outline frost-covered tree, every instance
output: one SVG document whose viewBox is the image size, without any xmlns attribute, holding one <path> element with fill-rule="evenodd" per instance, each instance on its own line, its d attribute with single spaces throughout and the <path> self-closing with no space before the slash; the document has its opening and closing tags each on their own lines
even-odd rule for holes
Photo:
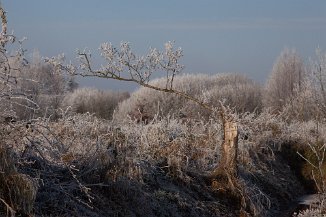
<svg viewBox="0 0 326 217">
<path fill-rule="evenodd" d="M 25 82 L 28 78 L 21 77 L 20 74 L 23 68 L 27 65 L 27 61 L 24 57 L 24 51 L 21 46 L 23 40 L 18 41 L 20 48 L 14 52 L 11 56 L 7 49 L 8 45 L 16 42 L 17 41 L 15 36 L 7 33 L 7 20 L 5 12 L 0 4 L 0 16 L 1 20 L 2 28 L 0 35 L 0 115 L 2 120 L 11 120 L 16 117 L 16 110 L 15 108 L 19 107 L 33 111 L 38 110 L 38 105 L 35 103 L 30 94 L 21 87 L 21 84 Z M 21 64 L 16 65 L 15 62 L 19 62 Z"/>
<path fill-rule="evenodd" d="M 175 49 L 172 42 L 166 43 L 163 51 L 156 49 L 150 48 L 147 54 L 143 55 L 136 55 L 131 48 L 130 44 L 126 42 L 122 42 L 118 48 L 109 43 L 105 43 L 101 44 L 99 49 L 101 54 L 105 61 L 101 68 L 95 69 L 92 63 L 90 52 L 86 51 L 78 52 L 80 63 L 79 67 L 75 67 L 71 64 L 63 64 L 60 58 L 54 57 L 47 60 L 48 62 L 52 63 L 55 68 L 69 72 L 74 75 L 78 75 L 86 77 L 96 77 L 136 83 L 143 87 L 167 93 L 176 95 L 199 105 L 203 108 L 207 109 L 217 121 L 219 121 L 223 124 L 224 132 L 224 141 L 221 147 L 221 156 L 219 165 L 212 174 L 221 178 L 221 180 L 227 180 L 225 184 L 233 190 L 238 183 L 237 176 L 238 172 L 237 165 L 237 154 L 238 146 L 237 141 L 238 131 L 235 116 L 221 102 L 215 107 L 208 104 L 204 99 L 200 99 L 177 89 L 174 85 L 174 81 L 177 75 L 181 73 L 183 66 L 179 63 L 182 56 L 182 48 Z M 165 73 L 165 81 L 163 85 L 159 86 L 153 85 L 150 81 L 154 73 Z"/>
<path fill-rule="evenodd" d="M 7 22 L 6 13 L 0 5 L 0 14 L 2 26 L 2 30 L 0 34 L 0 109 L 2 118 L 21 119 L 29 119 L 41 116 L 49 116 L 55 114 L 61 103 L 64 94 L 74 89 L 76 85 L 76 83 L 71 75 L 63 74 L 59 67 L 48 63 L 44 63 L 38 52 L 34 52 L 30 62 L 25 56 L 26 50 L 22 48 L 22 44 L 25 39 L 17 40 L 15 36 L 7 33 Z M 19 47 L 15 50 L 7 50 L 8 47 L 12 48 Z M 60 55 L 60 59 L 64 59 L 64 55 Z M 14 44 L 14 46 L 7 46 L 10 44 Z"/>
<path fill-rule="evenodd" d="M 265 87 L 265 91 L 263 101 L 265 106 L 272 108 L 273 111 L 280 111 L 284 105 L 286 105 L 302 88 L 303 82 L 306 76 L 304 63 L 297 52 L 293 49 L 291 50 L 286 48 L 282 51 L 280 55 L 277 59 L 274 65 L 271 73 L 268 79 Z"/>
<path fill-rule="evenodd" d="M 320 121 L 326 117 L 326 65 L 326 54 L 319 49 L 316 49 L 316 54 L 315 58 L 311 59 L 306 71 L 304 78 L 300 82 L 300 87 L 295 88 L 294 93 L 290 98 L 285 104 L 282 109 L 282 113 L 289 118 L 293 119 L 302 120 L 310 120 L 312 119 Z"/>
<path fill-rule="evenodd" d="M 314 101 L 320 113 L 324 117 L 326 117 L 326 53 L 323 53 L 321 49 L 317 48 L 319 49 L 316 49 L 316 58 L 315 60 L 311 60 L 311 63 L 309 68 L 309 72 L 311 76 L 311 88 L 313 89 Z"/>
</svg>

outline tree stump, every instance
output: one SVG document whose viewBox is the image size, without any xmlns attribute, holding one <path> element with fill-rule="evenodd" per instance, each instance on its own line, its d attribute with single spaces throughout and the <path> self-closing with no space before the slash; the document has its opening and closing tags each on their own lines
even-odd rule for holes
<svg viewBox="0 0 326 217">
<path fill-rule="evenodd" d="M 225 120 L 223 125 L 224 129 L 224 140 L 221 148 L 221 152 L 220 167 L 226 172 L 230 175 L 235 176 L 237 175 L 237 164 L 238 144 L 238 130 L 237 123 L 233 121 L 231 121 Z"/>
<path fill-rule="evenodd" d="M 220 150 L 221 155 L 218 167 L 212 172 L 213 183 L 218 183 L 218 188 L 214 189 L 221 189 L 233 191 L 235 190 L 237 185 L 238 167 L 237 157 L 238 153 L 238 129 L 237 124 L 234 120 L 224 119 L 223 122 L 224 136 L 223 143 Z"/>
</svg>

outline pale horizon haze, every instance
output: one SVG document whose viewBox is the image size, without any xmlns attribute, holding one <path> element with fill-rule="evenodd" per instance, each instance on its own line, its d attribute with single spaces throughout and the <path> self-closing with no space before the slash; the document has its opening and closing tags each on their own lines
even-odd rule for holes
<svg viewBox="0 0 326 217">
<path fill-rule="evenodd" d="M 134 49 L 143 55 L 151 46 L 162 49 L 165 42 L 174 40 L 177 47 L 182 47 L 184 54 L 182 62 L 185 66 L 184 73 L 203 73 L 212 74 L 222 72 L 233 72 L 243 74 L 261 83 L 265 82 L 277 57 L 284 48 L 295 48 L 307 64 L 310 57 L 314 58 L 315 48 L 320 47 L 325 53 L 326 49 L 326 0 L 275 0 L 271 1 L 257 0 L 167 0 L 163 1 L 143 0 L 95 0 L 91 1 L 81 0 L 58 0 L 54 1 L 40 0 L 19 1 L 15 0 L 3 0 L 2 4 L 7 13 L 9 31 L 13 30 L 18 39 L 25 36 L 29 39 L 23 44 L 30 54 L 37 49 L 42 56 L 55 56 L 61 53 L 65 53 L 68 59 L 74 59 L 76 49 L 89 48 L 96 57 L 98 53 L 97 49 L 102 42 L 111 42 L 117 46 L 122 41 L 129 41 Z M 137 86 L 127 83 L 95 79 L 79 79 L 81 86 L 97 87 L 101 89 L 124 90 L 132 90 Z"/>
</svg>

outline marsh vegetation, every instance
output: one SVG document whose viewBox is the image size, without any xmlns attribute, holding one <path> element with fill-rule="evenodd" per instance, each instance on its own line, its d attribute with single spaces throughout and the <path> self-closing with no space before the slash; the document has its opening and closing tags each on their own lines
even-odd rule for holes
<svg viewBox="0 0 326 217">
<path fill-rule="evenodd" d="M 102 43 L 100 51 L 107 64 L 101 68 L 93 69 L 88 52 L 78 52 L 80 65 L 65 64 L 64 56 L 41 58 L 36 52 L 32 60 L 26 60 L 22 42 L 7 33 L 7 21 L 4 11 L 0 8 L 2 23 L 0 44 L 0 215 L 9 216 L 274 216 L 285 215 L 294 200 L 307 193 L 320 194 L 319 203 L 298 216 L 321 216 L 325 214 L 324 197 L 325 191 L 326 91 L 326 54 L 318 48 L 310 63 L 304 63 L 295 50 L 285 49 L 278 58 L 265 85 L 261 85 L 243 75 L 232 73 L 211 75 L 182 73 L 183 66 L 179 62 L 183 54 L 180 48 L 175 49 L 172 42 L 167 43 L 162 51 L 153 48 L 143 56 L 135 55 L 129 43 L 123 42 L 117 48 L 109 43 Z M 105 91 L 78 87 L 74 76 L 96 77 L 140 84 L 139 89 L 132 93 Z M 228 143 L 228 128 L 235 130 L 234 141 Z M 7 50 L 10 43 L 18 43 L 18 49 L 14 51 Z M 153 73 L 163 73 L 161 78 L 152 79 Z"/>
</svg>

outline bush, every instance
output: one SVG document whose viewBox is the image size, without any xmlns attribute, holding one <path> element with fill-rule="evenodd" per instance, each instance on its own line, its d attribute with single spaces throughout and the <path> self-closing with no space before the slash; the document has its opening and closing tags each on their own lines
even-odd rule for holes
<svg viewBox="0 0 326 217">
<path fill-rule="evenodd" d="M 282 103 L 282 107 L 283 108 L 279 107 L 279 111 L 281 112 L 283 117 L 285 117 L 290 120 L 298 120 L 305 121 L 312 120 L 325 121 L 326 113 L 326 94 L 325 90 L 326 78 L 326 56 L 321 50 L 317 49 L 316 52 L 316 60 L 311 60 L 311 64 L 307 67 L 307 71 L 301 79 L 294 84 L 294 88 L 286 101 L 281 98 Z M 292 64 L 294 68 L 299 67 L 294 64 Z M 266 103 L 267 93 L 264 98 Z M 286 80 L 288 79 L 285 75 L 284 78 Z"/>
<path fill-rule="evenodd" d="M 75 91 L 66 95 L 62 103 L 62 107 L 65 108 L 71 107 L 71 111 L 74 113 L 84 113 L 88 112 L 98 117 L 106 119 L 111 119 L 115 108 L 117 107 L 118 103 L 128 98 L 130 93 L 126 92 L 103 91 L 95 89 L 87 88 L 82 88 L 74 90 Z"/>
<path fill-rule="evenodd" d="M 300 91 L 295 91 L 294 95 L 291 100 L 290 100 L 285 104 L 283 106 L 281 110 L 280 111 L 281 116 L 285 119 L 295 121 L 295 120 L 302 121 L 317 120 L 321 120 L 322 112 L 319 106 L 317 102 L 316 104 L 314 90 L 311 85 L 310 81 L 305 81 L 302 85 L 302 87 Z"/>
<path fill-rule="evenodd" d="M 269 78 L 266 83 L 264 92 L 263 99 L 264 106 L 268 108 L 272 108 L 273 111 L 278 112 L 290 101 L 295 97 L 295 94 L 300 92 L 302 88 L 302 84 L 306 77 L 305 67 L 303 61 L 295 50 L 284 49 L 280 55 L 277 59 L 274 65 L 271 73 Z"/>
<path fill-rule="evenodd" d="M 326 53 L 321 51 L 322 50 L 318 49 L 316 51 L 316 59 L 310 62 L 312 63 L 309 66 L 308 71 L 310 75 L 310 89 L 312 93 L 312 99 L 313 103 L 317 109 L 316 113 L 316 117 L 320 119 L 322 118 L 326 118 L 326 91 L 325 87 L 326 83 Z"/>
<path fill-rule="evenodd" d="M 322 210 L 315 208 L 310 208 L 312 209 L 308 209 L 301 212 L 296 216 L 299 217 L 325 217 L 326 215 L 326 214 L 323 213 Z"/>
<path fill-rule="evenodd" d="M 10 57 L 8 62 L 11 68 L 15 69 L 12 74 L 15 78 L 15 89 L 14 94 L 19 89 L 19 95 L 0 99 L 2 103 L 1 107 L 4 107 L 3 111 L 9 111 L 2 116 L 8 116 L 9 114 L 20 120 L 27 120 L 39 117 L 47 117 L 51 116 L 57 119 L 57 110 L 58 110 L 65 93 L 72 89 L 76 86 L 73 77 L 67 76 L 62 73 L 57 71 L 52 65 L 42 62 L 39 55 L 36 51 L 33 55 L 33 59 L 31 63 L 20 57 Z"/>
<path fill-rule="evenodd" d="M 185 75 L 176 77 L 174 80 L 174 89 L 184 92 L 212 106 L 219 106 L 220 101 L 224 101 L 224 104 L 228 105 L 239 112 L 246 112 L 261 111 L 261 90 L 259 85 L 244 76 L 236 74 L 219 74 L 210 76 L 205 74 L 189 75 Z M 155 115 L 164 116 L 168 115 L 168 114 L 183 118 L 199 118 L 203 117 L 208 118 L 211 114 L 203 109 L 202 107 L 182 97 L 172 94 L 161 92 L 142 87 L 133 93 L 129 99 L 119 104 L 115 117 L 118 120 L 130 116 L 138 120 L 151 120 Z M 165 85 L 166 80 L 163 78 L 154 80 L 151 84 L 155 86 L 161 86 Z"/>
</svg>

